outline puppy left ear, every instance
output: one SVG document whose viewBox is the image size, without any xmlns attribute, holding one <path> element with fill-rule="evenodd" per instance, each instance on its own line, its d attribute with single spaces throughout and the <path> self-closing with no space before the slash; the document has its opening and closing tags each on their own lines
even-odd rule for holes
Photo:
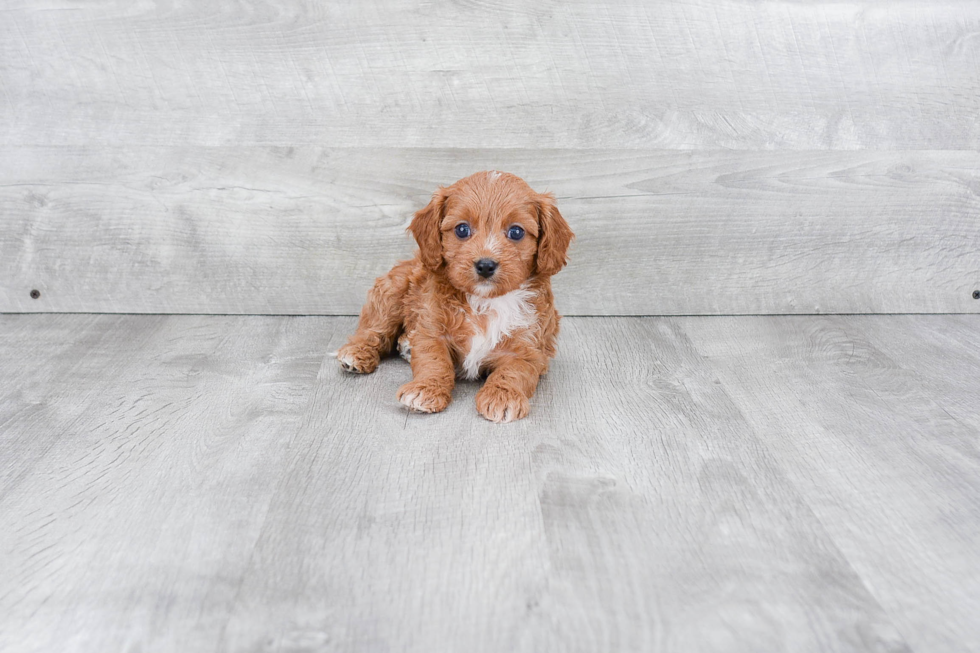
<svg viewBox="0 0 980 653">
<path fill-rule="evenodd" d="M 548 276 L 558 273 L 567 263 L 567 250 L 574 235 L 569 226 L 557 208 L 553 194 L 538 194 L 537 204 L 538 208 L 539 230 L 537 260 L 537 273 L 542 276 Z"/>
<path fill-rule="evenodd" d="M 440 188 L 433 195 L 427 206 L 415 214 L 409 228 L 419 246 L 421 260 L 424 266 L 432 271 L 438 271 L 443 262 L 441 235 L 441 223 L 443 218 L 445 201 L 448 195 L 446 188 Z"/>
</svg>

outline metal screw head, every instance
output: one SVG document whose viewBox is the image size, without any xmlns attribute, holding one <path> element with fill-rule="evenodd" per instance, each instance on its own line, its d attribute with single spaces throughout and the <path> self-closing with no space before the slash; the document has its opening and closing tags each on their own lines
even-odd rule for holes
<svg viewBox="0 0 980 653">
<path fill-rule="evenodd" d="M 974 290 L 972 294 L 973 299 L 978 300 L 976 299 L 980 299 L 980 290 Z"/>
<path fill-rule="evenodd" d="M 37 299 L 39 298 L 41 294 L 39 290 L 35 289 L 34 289 L 30 291 L 30 297 L 33 299 Z"/>
</svg>

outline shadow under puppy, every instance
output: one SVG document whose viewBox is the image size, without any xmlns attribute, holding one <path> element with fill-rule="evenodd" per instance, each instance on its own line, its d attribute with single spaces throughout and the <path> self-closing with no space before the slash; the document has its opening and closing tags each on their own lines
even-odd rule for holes
<svg viewBox="0 0 980 653">
<path fill-rule="evenodd" d="M 389 273 L 377 279 L 361 312 L 357 330 L 336 354 L 344 370 L 370 374 L 397 342 L 400 353 L 410 362 L 414 379 L 397 390 L 398 400 L 413 411 L 432 413 L 444 410 L 450 403 L 456 376 L 473 379 L 488 375 L 476 398 L 477 412 L 493 422 L 507 422 L 527 416 L 530 399 L 555 352 L 560 318 L 554 306 L 550 277 L 564 267 L 573 233 L 559 212 L 552 194 L 538 194 L 516 175 L 491 171 L 477 173 L 436 191 L 428 205 L 416 213 L 409 229 L 420 247 L 414 259 L 398 263 Z"/>
</svg>

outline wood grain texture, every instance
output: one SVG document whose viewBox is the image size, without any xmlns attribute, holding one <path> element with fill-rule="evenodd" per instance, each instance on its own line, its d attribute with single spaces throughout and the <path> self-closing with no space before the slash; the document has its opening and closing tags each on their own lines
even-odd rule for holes
<svg viewBox="0 0 980 653">
<path fill-rule="evenodd" d="M 413 212 L 424 205 L 434 189 L 480 169 L 500 168 L 523 175 L 536 189 L 556 192 L 561 210 L 577 233 L 570 266 L 554 279 L 559 309 L 570 315 L 978 312 L 980 305 L 970 294 L 980 286 L 980 155 L 976 152 L 643 152 L 632 150 L 502 150 L 230 147 L 50 148 L 9 148 L 0 162 L 0 216 L 0 311 L 76 311 L 190 313 L 357 314 L 373 280 L 414 249 L 405 229 Z M 41 290 L 40 300 L 30 299 L 31 288 Z"/>
<path fill-rule="evenodd" d="M 37 368 L 39 376 L 60 374 L 58 383 L 31 384 L 35 411 L 23 418 L 2 423 L 3 467 L 17 467 L 30 458 L 31 468 L 0 487 L 0 510 L 5 525 L 0 536 L 0 649 L 7 651 L 108 651 L 134 647 L 165 651 L 216 650 L 220 627 L 237 592 L 236 578 L 246 564 L 278 480 L 261 471 L 289 453 L 289 441 L 301 419 L 331 332 L 329 324 L 271 318 L 240 319 L 222 318 L 176 320 L 158 317 L 51 317 L 3 316 L 3 343 L 11 360 L 29 356 L 31 341 L 51 323 L 73 323 L 77 331 L 64 337 L 71 350 Z M 41 463 L 35 460 L 35 440 L 48 443 Z M 2 390 L 7 395 L 25 384 L 4 380 Z"/>
<path fill-rule="evenodd" d="M 976 651 L 980 646 L 980 557 L 980 424 L 977 419 L 976 397 L 980 395 L 980 346 L 963 335 L 977 333 L 977 318 L 876 316 L 872 317 L 781 318 L 768 320 L 726 319 L 707 321 L 684 319 L 679 322 L 767 449 L 771 451 L 834 541 L 885 610 L 896 618 L 895 624 L 913 650 Z M 939 619 L 945 624 L 940 630 L 932 627 Z"/>
<path fill-rule="evenodd" d="M 308 3 L 297 0 L 133 3 L 125 0 L 65 4 L 59 0 L 10 0 L 4 3 L 0 32 L 0 145 L 162 145 L 313 144 L 333 146 L 736 149 L 976 149 L 980 139 L 980 38 L 980 5 L 969 0 L 809 2 L 742 2 L 737 0 L 560 2 L 412 1 Z"/>
<path fill-rule="evenodd" d="M 612 361 L 651 337 L 641 323 L 566 321 L 562 355 L 535 399 L 532 419 L 500 429 L 478 418 L 473 407 L 477 384 L 462 383 L 448 412 L 438 416 L 406 416 L 391 399 L 397 386 L 408 379 L 408 366 L 397 360 L 382 366 L 379 376 L 352 379 L 325 374 L 308 429 L 309 451 L 297 447 L 295 464 L 282 473 L 290 480 L 277 499 L 241 587 L 241 599 L 225 630 L 224 650 L 251 650 L 258 645 L 346 650 L 407 650 L 546 651 L 743 649 L 748 650 L 904 650 L 895 630 L 786 483 L 729 413 L 676 386 L 668 399 L 637 412 L 629 407 L 652 400 L 665 373 L 698 363 L 669 340 L 641 354 L 642 362 L 627 377 Z M 723 625 L 732 619 L 748 625 L 734 633 Z M 709 402 L 719 396 L 700 382 Z M 592 383 L 574 383 L 588 373 Z M 654 363 L 661 354 L 671 362 Z"/>
<path fill-rule="evenodd" d="M 29 460 L 29 473 L 1 477 L 0 515 L 0 649 L 14 653 L 51 650 L 258 651 L 552 651 L 966 651 L 976 649 L 980 567 L 976 417 L 968 415 L 967 397 L 977 396 L 977 316 L 668 318 L 566 318 L 558 356 L 534 399 L 530 419 L 500 427 L 484 421 L 474 412 L 475 383 L 460 383 L 448 412 L 436 416 L 407 415 L 393 397 L 411 371 L 397 358 L 369 377 L 345 376 L 325 353 L 343 342 L 353 318 L 276 317 L 0 315 L 0 351 L 13 373 L 0 379 L 0 469 Z M 48 443 L 39 455 L 31 446 L 35 439 Z"/>
<path fill-rule="evenodd" d="M 50 315 L 43 321 L 4 316 L 0 317 L 0 331 L 3 335 L 0 350 L 3 372 L 0 382 L 0 446 L 0 497 L 30 477 L 34 465 L 64 436 L 76 419 L 80 417 L 127 365 L 138 366 L 150 364 L 142 348 L 159 328 L 160 318 L 147 318 L 137 323 L 115 316 L 68 316 Z M 33 429 L 36 424 L 57 424 L 54 429 Z M 119 358 L 118 350 L 128 350 L 133 354 L 127 359 Z"/>
</svg>

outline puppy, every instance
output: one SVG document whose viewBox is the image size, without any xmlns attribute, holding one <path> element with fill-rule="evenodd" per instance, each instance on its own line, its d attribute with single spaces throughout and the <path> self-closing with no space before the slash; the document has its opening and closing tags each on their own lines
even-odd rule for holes
<svg viewBox="0 0 980 653">
<path fill-rule="evenodd" d="M 436 191 L 428 205 L 416 213 L 409 227 L 419 247 L 414 259 L 398 263 L 388 274 L 377 279 L 361 312 L 357 330 L 336 354 L 344 370 L 357 373 L 373 373 L 384 354 L 397 344 L 400 353 L 411 362 L 413 379 L 398 390 L 397 399 L 414 412 L 439 413 L 450 404 L 456 376 L 471 380 L 488 375 L 476 398 L 477 411 L 493 422 L 507 422 L 525 417 L 539 380 L 555 353 L 560 318 L 554 306 L 550 278 L 564 266 L 573 233 L 559 212 L 552 194 L 538 194 L 516 175 L 491 171 L 477 173 Z"/>
</svg>

